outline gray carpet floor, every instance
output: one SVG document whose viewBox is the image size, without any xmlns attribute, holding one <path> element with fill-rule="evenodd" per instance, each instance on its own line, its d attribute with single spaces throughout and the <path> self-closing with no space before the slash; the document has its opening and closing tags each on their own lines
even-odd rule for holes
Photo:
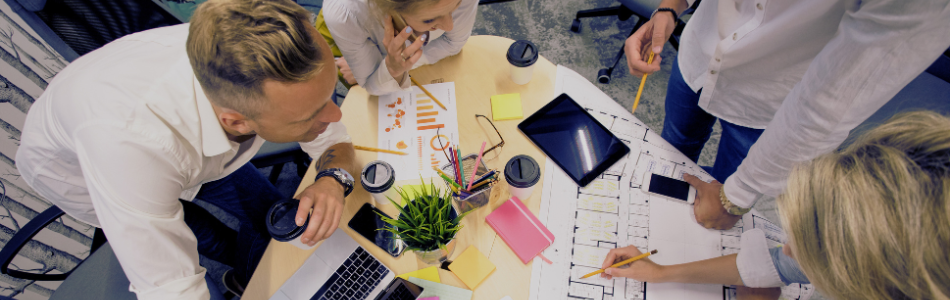
<svg viewBox="0 0 950 300">
<path fill-rule="evenodd" d="M 610 64 L 637 21 L 635 16 L 625 21 L 619 21 L 617 17 L 600 17 L 583 19 L 581 33 L 568 31 L 577 11 L 594 8 L 616 6 L 618 2 L 611 0 L 520 0 L 479 6 L 473 35 L 492 35 L 506 37 L 517 40 L 522 39 L 530 40 L 538 45 L 541 55 L 553 63 L 563 65 L 579 73 L 592 82 L 596 82 L 597 72 Z M 676 52 L 671 44 L 667 43 L 662 54 L 661 71 L 649 76 L 635 116 L 654 130 L 661 131 L 664 117 L 664 101 L 671 68 Z M 631 109 L 641 78 L 630 75 L 624 57 L 613 72 L 611 84 L 594 83 L 625 108 Z M 277 182 L 278 189 L 288 197 L 292 195 L 300 181 L 294 170 L 293 163 L 287 163 Z M 710 166 L 714 161 L 721 131 L 718 123 L 699 160 L 700 165 Z M 202 257 L 202 265 L 206 266 L 215 278 L 219 278 L 228 267 Z M 761 201 L 755 207 L 773 220 L 778 222 L 773 201 Z M 233 228 L 237 228 L 237 222 L 213 207 L 204 205 Z M 346 89 L 338 84 L 337 92 L 345 96 Z M 265 174 L 270 174 L 271 167 L 259 169 Z"/>
</svg>

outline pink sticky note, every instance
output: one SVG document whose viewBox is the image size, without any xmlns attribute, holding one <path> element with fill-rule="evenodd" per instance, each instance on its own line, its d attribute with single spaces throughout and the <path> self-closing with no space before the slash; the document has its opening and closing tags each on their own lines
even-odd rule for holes
<svg viewBox="0 0 950 300">
<path fill-rule="evenodd" d="M 434 296 L 432 297 L 420 298 L 416 300 L 439 300 L 439 297 L 438 296 Z"/>
</svg>

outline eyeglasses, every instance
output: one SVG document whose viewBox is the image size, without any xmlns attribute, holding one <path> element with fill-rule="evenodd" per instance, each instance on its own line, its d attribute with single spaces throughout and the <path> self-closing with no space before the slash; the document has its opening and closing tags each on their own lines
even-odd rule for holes
<svg viewBox="0 0 950 300">
<path fill-rule="evenodd" d="M 482 152 L 483 159 L 489 160 L 498 157 L 498 155 L 501 151 L 501 148 L 505 145 L 505 141 L 498 130 L 488 117 L 484 116 L 485 115 L 475 114 L 476 121 L 480 123 L 479 118 L 481 118 L 488 122 L 489 126 L 490 124 L 497 136 L 498 143 L 494 143 L 494 140 L 490 138 L 489 139 L 494 145 L 487 149 Z M 447 147 L 442 143 L 442 139 L 438 139 L 441 148 L 447 160 L 450 161 L 449 155 L 445 152 L 448 147 Z M 440 135 L 439 130 L 441 129 L 437 129 L 437 135 Z"/>
<path fill-rule="evenodd" d="M 486 156 L 491 153 L 496 154 L 501 151 L 499 150 L 504 146 L 505 142 L 502 136 L 495 125 L 491 121 L 488 117 L 484 116 L 485 115 L 476 114 L 475 117 L 477 121 L 481 118 L 488 122 L 497 134 L 499 142 L 482 152 L 482 156 Z"/>
</svg>

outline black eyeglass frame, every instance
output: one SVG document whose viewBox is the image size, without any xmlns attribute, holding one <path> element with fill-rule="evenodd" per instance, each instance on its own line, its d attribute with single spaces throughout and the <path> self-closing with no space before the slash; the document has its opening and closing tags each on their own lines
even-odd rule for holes
<svg viewBox="0 0 950 300">
<path fill-rule="evenodd" d="M 505 142 L 500 132 L 490 119 L 486 116 L 479 114 L 475 114 L 475 118 L 481 117 L 485 119 L 493 128 L 501 141 L 498 143 L 487 149 L 482 152 L 482 156 L 496 149 L 504 146 Z M 448 161 L 453 161 L 445 151 L 446 147 L 442 144 L 442 140 L 438 139 L 444 155 Z M 439 132 L 440 128 L 437 131 L 437 137 L 440 133 Z"/>
</svg>

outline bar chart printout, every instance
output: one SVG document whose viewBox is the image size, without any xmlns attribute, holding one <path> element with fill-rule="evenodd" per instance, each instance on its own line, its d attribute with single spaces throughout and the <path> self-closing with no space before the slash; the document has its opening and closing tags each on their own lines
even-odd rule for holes
<svg viewBox="0 0 950 300">
<path fill-rule="evenodd" d="M 448 163 L 443 151 L 450 147 L 455 147 L 458 142 L 458 121 L 454 82 L 424 85 L 447 109 L 442 109 L 437 103 L 416 86 L 408 90 L 391 93 L 379 97 L 378 124 L 378 148 L 404 152 L 408 155 L 399 155 L 379 153 L 378 158 L 391 164 L 395 169 L 397 181 L 406 180 L 416 180 L 420 177 L 429 178 L 438 176 L 432 168 Z"/>
</svg>

